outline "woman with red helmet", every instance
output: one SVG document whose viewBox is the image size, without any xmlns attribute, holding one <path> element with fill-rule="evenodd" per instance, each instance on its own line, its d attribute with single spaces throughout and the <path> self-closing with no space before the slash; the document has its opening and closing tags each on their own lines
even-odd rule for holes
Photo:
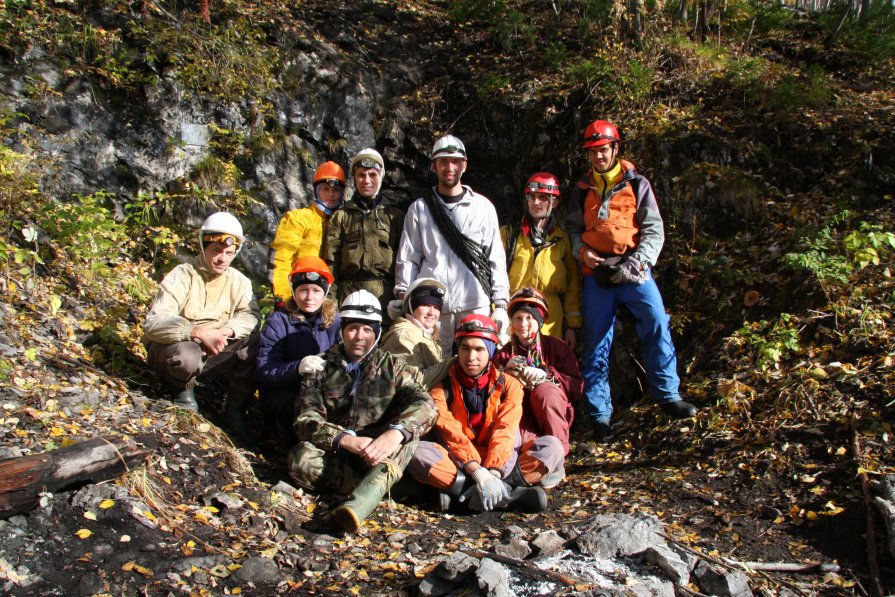
<svg viewBox="0 0 895 597">
<path fill-rule="evenodd" d="M 651 185 L 632 163 L 618 158 L 620 139 L 616 125 L 604 120 L 596 120 L 585 129 L 582 147 L 586 153 L 591 167 L 579 181 L 571 193 L 567 224 L 574 254 L 581 264 L 583 277 L 584 335 L 585 344 L 582 371 L 585 382 L 585 406 L 599 438 L 611 437 L 610 419 L 612 414 L 608 366 L 616 312 L 619 305 L 626 305 L 637 320 L 636 329 L 643 347 L 643 363 L 653 399 L 672 417 L 683 418 L 694 416 L 698 410 L 695 406 L 681 399 L 675 352 L 671 337 L 669 322 L 660 293 L 651 273 L 664 242 L 663 223 Z"/>
<path fill-rule="evenodd" d="M 292 423 L 294 412 L 294 401 L 303 376 L 302 363 L 306 357 L 320 354 L 339 341 L 339 317 L 334 300 L 328 296 L 334 278 L 323 260 L 316 256 L 307 256 L 297 260 L 289 276 L 293 294 L 284 307 L 271 313 L 260 333 L 260 341 L 255 376 L 260 388 L 261 407 L 267 429 L 278 429 L 287 440 L 293 438 Z"/>
<path fill-rule="evenodd" d="M 497 352 L 494 358 L 494 365 L 519 378 L 525 387 L 524 408 L 520 425 L 523 443 L 541 435 L 552 435 L 562 443 L 565 455 L 569 454 L 569 433 L 574 417 L 574 404 L 579 402 L 583 391 L 583 382 L 575 353 L 566 343 L 556 338 L 540 333 L 549 316 L 548 304 L 543 294 L 531 287 L 525 287 L 516 292 L 510 299 L 508 310 L 511 322 L 512 339 Z"/>
<path fill-rule="evenodd" d="M 320 257 L 325 223 L 341 204 L 346 184 L 346 175 L 341 166 L 333 161 L 327 161 L 318 166 L 314 174 L 313 183 L 314 194 L 313 201 L 308 207 L 289 211 L 281 218 L 268 255 L 268 263 L 270 279 L 275 297 L 283 302 L 293 294 L 289 280 L 289 276 L 295 261 L 301 257 L 310 256 Z"/>
<path fill-rule="evenodd" d="M 439 413 L 435 426 L 439 443 L 421 441 L 407 469 L 416 480 L 440 490 L 441 510 L 446 511 L 453 501 L 465 502 L 472 511 L 488 511 L 513 505 L 528 511 L 540 511 L 546 507 L 547 499 L 542 487 L 545 478 L 562 469 L 563 447 L 557 438 L 547 435 L 523 443 L 519 429 L 523 406 L 523 388 L 517 379 L 498 370 L 492 362 L 498 343 L 498 326 L 486 315 L 470 314 L 461 321 L 454 335 L 455 361 L 449 366 L 447 376 L 430 391 Z"/>
<path fill-rule="evenodd" d="M 501 236 L 506 249 L 508 275 L 511 292 L 515 292 L 524 287 L 532 287 L 543 293 L 548 306 L 549 315 L 540 331 L 545 335 L 566 340 L 574 351 L 576 343 L 576 332 L 581 326 L 581 279 L 568 236 L 560 227 L 554 217 L 554 212 L 560 200 L 560 189 L 558 179 L 550 172 L 537 172 L 529 178 L 524 189 L 525 203 L 524 213 L 521 222 L 506 225 L 501 228 Z"/>
</svg>

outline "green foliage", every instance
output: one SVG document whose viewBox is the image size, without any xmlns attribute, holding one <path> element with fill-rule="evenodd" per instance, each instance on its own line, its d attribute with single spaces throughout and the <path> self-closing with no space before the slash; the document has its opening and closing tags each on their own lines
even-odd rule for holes
<svg viewBox="0 0 895 597">
<path fill-rule="evenodd" d="M 821 66 L 814 64 L 809 66 L 806 73 L 786 73 L 776 84 L 765 90 L 767 103 L 772 110 L 779 110 L 791 114 L 799 112 L 805 108 L 818 108 L 832 104 L 833 93 L 828 76 Z"/>
<path fill-rule="evenodd" d="M 511 80 L 507 76 L 492 72 L 484 76 L 476 84 L 476 89 L 479 96 L 488 97 L 508 90 L 511 86 Z"/>
<path fill-rule="evenodd" d="M 568 55 L 568 49 L 561 41 L 555 40 L 550 40 L 544 47 L 544 59 L 547 65 L 553 69 L 558 69 L 565 63 Z"/>
<path fill-rule="evenodd" d="M 37 230 L 27 222 L 37 193 L 37 182 L 27 172 L 27 157 L 11 150 L 4 144 L 0 144 L 0 231 L 0 263 L 7 281 L 13 268 L 22 278 L 32 276 L 35 272 L 36 266 L 43 263 L 37 251 Z M 0 131 L 5 130 L 11 116 L 3 113 L 0 117 Z"/>
<path fill-rule="evenodd" d="M 452 3 L 449 13 L 453 19 L 459 22 L 471 21 L 487 28 L 504 50 L 510 50 L 518 44 L 532 43 L 536 38 L 535 31 L 524 12 L 515 9 L 505 0 L 458 0 Z"/>
<path fill-rule="evenodd" d="M 877 2 L 871 5 L 870 13 L 862 18 L 848 18 L 842 25 L 838 38 L 841 43 L 859 53 L 861 57 L 869 63 L 880 64 L 895 56 L 895 7 L 891 3 Z M 839 7 L 835 10 L 822 13 L 819 20 L 828 36 L 839 27 L 843 9 Z"/>
<path fill-rule="evenodd" d="M 610 104 L 623 105 L 635 104 L 646 100 L 651 92 L 654 73 L 652 69 L 646 66 L 639 59 L 633 59 L 622 61 L 617 60 L 613 62 L 599 55 L 591 59 L 585 59 L 566 68 L 568 77 L 580 85 L 593 88 L 598 91 L 601 99 Z"/>
<path fill-rule="evenodd" d="M 39 215 L 40 223 L 70 260 L 84 266 L 83 272 L 87 279 L 107 277 L 111 272 L 109 265 L 115 263 L 127 254 L 127 249 L 131 244 L 124 226 L 115 220 L 114 215 L 105 205 L 112 196 L 103 190 L 90 195 L 78 195 L 72 202 L 64 203 L 51 202 L 41 208 Z"/>
<path fill-rule="evenodd" d="M 764 320 L 747 324 L 737 332 L 737 336 L 746 342 L 752 350 L 755 366 L 764 371 L 771 367 L 776 368 L 782 358 L 798 352 L 801 348 L 799 341 L 799 333 L 792 316 L 786 313 L 782 313 L 777 321 L 771 323 Z"/>
<path fill-rule="evenodd" d="M 254 25 L 249 18 L 237 17 L 212 26 L 179 27 L 169 26 L 149 26 L 136 32 L 142 37 L 146 47 L 145 59 L 148 63 L 173 66 L 177 78 L 189 92 L 208 95 L 213 99 L 230 102 L 237 98 L 260 99 L 277 86 L 276 77 L 280 62 L 278 49 L 267 44 L 263 29 Z"/>
<path fill-rule="evenodd" d="M 895 235 L 890 231 L 883 230 L 882 225 L 859 222 L 856 229 L 850 230 L 842 238 L 837 226 L 846 222 L 851 213 L 845 210 L 836 216 L 813 237 L 802 237 L 799 244 L 805 247 L 803 251 L 790 253 L 785 256 L 785 262 L 793 268 L 809 272 L 816 277 L 821 284 L 832 282 L 847 284 L 857 264 L 859 270 L 871 265 L 880 265 L 880 256 L 895 249 Z"/>
</svg>

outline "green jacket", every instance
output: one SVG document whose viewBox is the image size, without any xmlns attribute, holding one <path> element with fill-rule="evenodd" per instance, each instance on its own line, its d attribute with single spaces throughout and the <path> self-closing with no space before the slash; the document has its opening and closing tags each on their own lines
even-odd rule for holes
<svg viewBox="0 0 895 597">
<path fill-rule="evenodd" d="M 396 252 L 403 228 L 405 212 L 384 198 L 374 209 L 364 209 L 357 200 L 346 202 L 343 207 L 332 215 L 327 228 L 321 256 L 328 264 L 336 280 L 331 292 L 341 300 L 348 293 L 338 294 L 338 285 L 346 281 L 359 282 L 374 279 L 387 280 L 389 293 L 394 284 Z"/>
<path fill-rule="evenodd" d="M 326 364 L 323 372 L 316 376 L 305 376 L 296 403 L 295 433 L 299 441 L 308 441 L 321 450 L 335 451 L 334 441 L 341 435 L 350 430 L 361 436 L 376 437 L 389 429 L 389 425 L 401 424 L 404 428 L 406 441 L 419 438 L 431 429 L 437 417 L 437 410 L 431 397 L 422 384 L 420 373 L 401 358 L 377 348 L 365 357 L 360 368 L 360 381 L 352 395 L 353 377 L 346 372 L 347 362 L 342 351 L 342 342 L 333 346 L 323 354 Z"/>
</svg>

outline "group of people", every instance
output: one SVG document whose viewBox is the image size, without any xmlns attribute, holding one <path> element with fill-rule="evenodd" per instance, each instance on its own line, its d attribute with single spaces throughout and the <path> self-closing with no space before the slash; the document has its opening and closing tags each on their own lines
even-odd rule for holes
<svg viewBox="0 0 895 597">
<path fill-rule="evenodd" d="M 555 215 L 561 196 L 558 179 L 547 171 L 533 174 L 524 186 L 525 211 L 520 221 L 500 227 L 493 203 L 461 182 L 468 164 L 465 145 L 452 134 L 439 138 L 432 147 L 430 167 L 438 182 L 404 211 L 381 194 L 386 162 L 374 148 L 362 149 L 350 162 L 349 175 L 355 192 L 344 200 L 348 177 L 336 162 L 321 163 L 314 175 L 314 199 L 310 206 L 288 212 L 280 222 L 270 250 L 271 282 L 277 305 L 258 333 L 260 315 L 249 279 L 229 266 L 246 240 L 241 225 L 233 215 L 221 211 L 206 218 L 198 232 L 200 253 L 194 262 L 177 266 L 163 280 L 144 326 L 150 364 L 171 389 L 174 404 L 197 411 L 194 388 L 199 375 L 226 377 L 230 383 L 223 411 L 224 424 L 244 443 L 255 442 L 244 416 L 257 388 L 266 428 L 290 440 L 288 473 L 297 484 L 318 492 L 349 496 L 331 515 L 341 529 L 356 530 L 405 472 L 416 482 L 436 488 L 442 510 L 461 506 L 477 512 L 512 506 L 533 512 L 547 507 L 546 490 L 561 482 L 577 404 L 600 439 L 612 436 L 608 364 L 617 307 L 625 304 L 636 318 L 651 395 L 671 417 L 692 417 L 698 409 L 681 398 L 668 316 L 651 273 L 664 240 L 663 226 L 651 185 L 630 162 L 618 158 L 620 139 L 615 124 L 597 119 L 585 129 L 583 146 L 591 166 L 571 190 L 564 224 Z"/>
</svg>

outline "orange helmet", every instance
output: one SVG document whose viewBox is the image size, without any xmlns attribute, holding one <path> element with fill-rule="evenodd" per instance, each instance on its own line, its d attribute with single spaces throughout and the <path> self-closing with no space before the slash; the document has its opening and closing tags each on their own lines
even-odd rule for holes
<svg viewBox="0 0 895 597">
<path fill-rule="evenodd" d="M 584 137 L 582 148 L 586 149 L 605 145 L 620 142 L 620 138 L 616 127 L 613 123 L 603 120 L 595 120 L 585 129 L 583 137 Z"/>
<path fill-rule="evenodd" d="M 340 182 L 342 186 L 346 186 L 346 176 L 342 167 L 334 161 L 327 161 L 318 166 L 315 172 L 313 182 L 316 184 L 323 181 L 331 181 L 335 180 Z"/>
<path fill-rule="evenodd" d="M 320 282 L 325 280 L 326 284 L 325 290 L 331 286 L 334 280 L 333 276 L 325 262 L 317 256 L 307 256 L 300 258 L 293 263 L 293 267 L 290 273 L 290 281 L 293 288 L 305 284 L 314 284 L 321 285 Z"/>
<path fill-rule="evenodd" d="M 548 172 L 537 172 L 529 177 L 524 189 L 525 193 L 544 193 L 557 196 L 561 194 L 558 180 L 554 175 Z"/>
<path fill-rule="evenodd" d="M 549 315 L 546 299 L 542 293 L 536 289 L 531 287 L 524 287 L 515 292 L 510 299 L 507 310 L 508 315 L 512 316 L 515 312 L 521 309 L 528 311 L 534 316 L 539 319 L 541 324 Z M 532 308 L 540 312 L 539 314 L 532 313 Z"/>
<path fill-rule="evenodd" d="M 471 314 L 462 319 L 455 332 L 454 338 L 455 346 L 463 337 L 473 337 L 491 341 L 496 344 L 499 342 L 497 326 L 493 320 L 485 315 L 475 314 Z"/>
</svg>

